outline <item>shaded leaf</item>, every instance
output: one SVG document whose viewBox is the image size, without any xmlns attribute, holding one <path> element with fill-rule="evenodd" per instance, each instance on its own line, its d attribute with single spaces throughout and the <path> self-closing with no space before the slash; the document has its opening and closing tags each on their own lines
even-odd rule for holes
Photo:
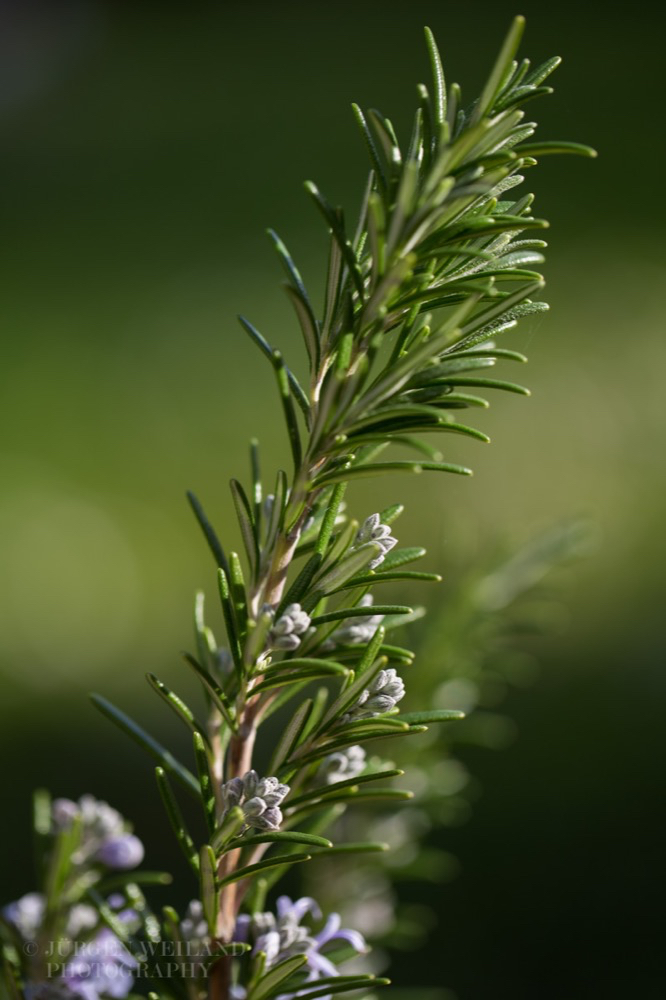
<svg viewBox="0 0 666 1000">
<path fill-rule="evenodd" d="M 169 773 L 179 781 L 183 787 L 198 800 L 200 795 L 199 783 L 192 773 L 186 768 L 167 750 L 132 719 L 102 696 L 94 693 L 90 697 L 95 706 L 155 759 L 165 771 Z"/>
</svg>

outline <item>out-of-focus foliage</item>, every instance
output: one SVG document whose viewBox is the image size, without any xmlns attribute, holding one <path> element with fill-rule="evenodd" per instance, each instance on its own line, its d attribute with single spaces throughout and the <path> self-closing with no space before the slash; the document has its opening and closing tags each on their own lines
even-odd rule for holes
<svg viewBox="0 0 666 1000">
<path fill-rule="evenodd" d="M 407 953 L 425 945 L 437 926 L 437 913 L 422 904 L 401 904 L 400 888 L 406 881 L 444 885 L 461 874 L 457 858 L 444 847 L 443 828 L 461 826 L 471 819 L 480 790 L 478 781 L 463 761 L 469 745 L 494 751 L 507 748 L 517 736 L 514 722 L 500 710 L 510 688 L 527 688 L 539 678 L 539 661 L 529 650 L 529 636 L 551 636 L 562 630 L 567 618 L 560 590 L 550 584 L 555 571 L 594 551 L 595 533 L 591 525 L 578 522 L 556 525 L 510 554 L 497 552 L 485 567 L 478 566 L 452 583 L 425 625 L 421 623 L 416 664 L 410 672 L 409 707 L 417 705 L 423 710 L 452 706 L 466 713 L 466 721 L 456 727 L 435 730 L 417 746 L 408 744 L 400 751 L 400 763 L 417 795 L 409 809 L 392 808 L 345 816 L 340 822 L 348 839 L 364 838 L 387 845 L 391 850 L 368 857 L 361 870 L 349 871 L 342 864 L 336 873 L 309 871 L 303 875 L 313 892 L 343 911 L 351 922 L 374 929 L 374 943 Z M 376 764 L 392 766 L 380 753 Z M 381 968 L 381 956 L 374 961 Z"/>
</svg>

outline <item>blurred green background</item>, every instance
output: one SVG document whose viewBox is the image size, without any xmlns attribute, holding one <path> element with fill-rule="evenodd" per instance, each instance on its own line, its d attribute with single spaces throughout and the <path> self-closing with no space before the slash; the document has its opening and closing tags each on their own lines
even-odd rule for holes
<svg viewBox="0 0 666 1000">
<path fill-rule="evenodd" d="M 365 157 L 348 103 L 379 106 L 404 133 L 426 62 L 421 29 L 428 22 L 439 38 L 449 79 L 458 79 L 469 102 L 477 93 L 516 7 L 505 0 L 492 2 L 204 3 L 17 2 L 0 5 L 3 231 L 0 549 L 0 758 L 3 766 L 1 898 L 9 900 L 29 889 L 29 793 L 39 783 L 72 797 L 90 789 L 131 815 L 144 838 L 161 809 L 142 758 L 89 707 L 85 691 L 98 688 L 166 735 L 172 728 L 142 678 L 147 669 L 172 682 L 181 676 L 177 651 L 189 645 L 192 595 L 200 585 L 214 591 L 213 569 L 183 498 L 186 487 L 198 492 L 223 535 L 235 537 L 226 480 L 246 468 L 246 440 L 257 433 L 271 475 L 287 454 L 270 375 L 234 321 L 240 310 L 289 355 L 301 350 L 264 228 L 278 229 L 314 289 L 320 289 L 326 237 L 299 181 L 314 178 L 331 199 L 356 209 L 365 177 Z M 534 106 L 542 137 L 581 140 L 598 148 L 600 160 L 549 159 L 530 176 L 539 214 L 551 219 L 547 296 L 553 311 L 508 336 L 507 345 L 529 353 L 532 400 L 500 397 L 478 423 L 495 439 L 490 449 L 469 442 L 446 453 L 474 464 L 474 481 L 421 477 L 356 488 L 350 499 L 359 513 L 405 499 L 400 542 L 429 544 L 429 563 L 450 577 L 506 539 L 517 542 L 564 516 L 586 516 L 598 524 L 600 545 L 570 573 L 561 594 L 569 627 L 537 649 L 544 670 L 537 686 L 511 694 L 504 708 L 517 722 L 518 739 L 502 754 L 470 749 L 465 761 L 484 789 L 470 824 L 442 835 L 463 865 L 458 881 L 430 893 L 441 920 L 428 948 L 393 967 L 397 983 L 451 986 L 463 1000 L 662 997 L 664 981 L 659 925 L 663 909 L 664 611 L 664 261 L 663 24 L 658 14 L 617 12 L 602 4 L 528 4 L 524 53 L 535 61 L 561 53 L 555 96 Z M 168 864 L 174 853 L 167 837 L 151 850 L 151 865 Z"/>
</svg>

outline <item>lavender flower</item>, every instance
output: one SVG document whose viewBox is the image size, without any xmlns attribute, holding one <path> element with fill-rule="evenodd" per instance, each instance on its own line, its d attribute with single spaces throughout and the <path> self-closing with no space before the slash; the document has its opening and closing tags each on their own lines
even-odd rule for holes
<svg viewBox="0 0 666 1000">
<path fill-rule="evenodd" d="M 95 856 L 98 861 L 110 868 L 117 870 L 129 870 L 140 864 L 144 856 L 144 848 L 142 842 L 134 835 L 128 833 L 121 836 L 110 838 L 102 843 Z"/>
<path fill-rule="evenodd" d="M 133 972 L 137 967 L 138 963 L 112 931 L 105 927 L 89 942 L 79 947 L 73 958 L 65 963 L 62 978 L 72 992 L 85 1000 L 97 1000 L 101 997 L 125 998 L 131 990 L 134 981 Z"/>
<path fill-rule="evenodd" d="M 321 912 L 315 900 L 307 896 L 293 902 L 288 896 L 280 896 L 277 901 L 277 916 L 269 912 L 239 918 L 236 934 L 247 936 L 250 932 L 255 941 L 253 953 L 264 952 L 266 956 L 266 968 L 270 968 L 287 958 L 297 955 L 306 955 L 307 984 L 315 982 L 320 978 L 339 975 L 338 969 L 322 950 L 329 942 L 345 940 L 360 954 L 367 950 L 363 936 L 355 931 L 340 928 L 340 916 L 334 913 L 329 916 L 321 931 L 317 933 L 301 923 L 309 913 L 318 922 L 321 918 Z M 279 1000 L 290 1000 L 308 990 L 300 990 L 295 993 L 282 994 Z"/>
<path fill-rule="evenodd" d="M 204 915 L 203 906 L 200 900 L 196 899 L 189 902 L 185 917 L 180 924 L 180 932 L 184 942 L 188 945 L 188 953 L 198 951 L 209 941 L 209 932 L 207 920 Z"/>
<path fill-rule="evenodd" d="M 45 910 L 45 898 L 41 893 L 31 892 L 5 906 L 2 911 L 4 918 L 15 926 L 22 938 L 26 941 L 30 941 L 34 939 L 41 925 Z"/>
<path fill-rule="evenodd" d="M 57 832 L 69 829 L 75 821 L 80 819 L 85 836 L 92 837 L 101 840 L 122 834 L 125 829 L 125 822 L 120 813 L 105 802 L 96 799 L 91 795 L 83 795 L 78 802 L 63 798 L 55 799 L 52 805 L 52 817 L 54 826 Z"/>
<path fill-rule="evenodd" d="M 47 982 L 28 983 L 24 991 L 26 1000 L 66 1000 L 73 997 L 82 1000 L 100 1000 L 100 997 L 125 998 L 134 984 L 132 972 L 137 966 L 137 962 L 125 948 L 118 937 L 106 927 L 99 930 L 91 940 L 83 942 L 77 939 L 83 933 L 93 930 L 98 924 L 98 912 L 86 904 L 74 904 L 66 914 L 64 937 L 59 946 L 59 952 L 65 959 L 59 970 L 61 974 Z M 32 942 L 38 934 L 46 909 L 45 897 L 38 893 L 30 893 L 3 908 L 2 913 L 6 920 L 14 925 L 25 942 Z M 136 917 L 133 911 L 127 910 L 117 916 L 128 924 L 130 917 Z M 124 897 L 118 894 L 118 900 L 124 904 Z"/>
<path fill-rule="evenodd" d="M 374 569 L 381 564 L 388 553 L 397 543 L 397 539 L 392 536 L 390 526 L 381 522 L 379 513 L 374 513 L 365 520 L 358 531 L 355 542 L 355 548 L 370 542 L 375 542 L 380 546 L 382 551 L 380 555 L 368 564 L 369 569 Z"/>
<path fill-rule="evenodd" d="M 99 917 L 95 908 L 87 904 L 80 903 L 73 905 L 69 911 L 65 930 L 66 936 L 75 940 L 82 934 L 93 929 L 97 925 Z M 113 906 L 111 898 L 107 902 Z M 120 897 L 124 905 L 124 897 L 120 896 Z"/>
<path fill-rule="evenodd" d="M 5 906 L 1 911 L 3 916 L 9 923 L 13 924 L 24 941 L 30 942 L 36 938 L 41 927 L 46 907 L 45 897 L 40 893 L 32 892 Z M 64 926 L 64 934 L 67 939 L 76 940 L 82 934 L 95 928 L 98 922 L 98 914 L 96 909 L 88 904 L 78 903 L 71 906 L 66 915 Z M 121 900 L 124 904 L 124 897 L 120 896 Z M 111 904 L 111 898 L 107 901 Z"/>
<path fill-rule="evenodd" d="M 144 850 L 141 841 L 127 830 L 127 825 L 121 814 L 103 801 L 98 800 L 90 795 L 83 795 L 78 802 L 63 798 L 55 799 L 52 805 L 52 821 L 55 832 L 59 833 L 69 829 L 78 820 L 81 825 L 81 844 L 73 856 L 74 862 L 79 865 L 98 862 L 113 870 L 126 870 L 137 866 L 143 860 Z"/>
<path fill-rule="evenodd" d="M 280 783 L 276 777 L 259 778 L 257 771 L 251 770 L 242 777 L 232 779 L 222 785 L 222 796 L 225 812 L 238 805 L 243 811 L 247 824 L 258 829 L 275 831 L 279 829 L 283 819 L 279 806 L 290 790 L 288 785 Z"/>
<path fill-rule="evenodd" d="M 348 722 L 383 714 L 392 710 L 398 701 L 402 699 L 405 693 L 404 683 L 393 667 L 379 671 L 369 687 L 363 690 L 356 703 L 344 717 L 344 721 Z"/>
<path fill-rule="evenodd" d="M 269 643 L 274 648 L 288 651 L 292 651 L 300 645 L 301 637 L 310 628 L 310 617 L 297 602 L 287 606 L 283 613 L 273 625 L 269 634 Z"/>
<path fill-rule="evenodd" d="M 366 753 L 362 746 L 355 745 L 338 752 L 328 755 L 323 761 L 320 768 L 327 784 L 331 784 L 358 776 L 366 767 Z"/>
</svg>

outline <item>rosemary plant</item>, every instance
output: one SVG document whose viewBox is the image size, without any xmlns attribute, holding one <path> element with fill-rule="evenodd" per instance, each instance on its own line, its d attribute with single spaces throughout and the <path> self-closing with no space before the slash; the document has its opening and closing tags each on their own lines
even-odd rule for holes
<svg viewBox="0 0 666 1000">
<path fill-rule="evenodd" d="M 266 895 L 294 865 L 384 849 L 375 841 L 333 844 L 328 836 L 340 814 L 360 801 L 405 799 L 410 793 L 392 784 L 404 772 L 365 755 L 375 741 L 419 735 L 431 724 L 455 721 L 463 712 L 442 708 L 403 713 L 399 709 L 414 654 L 388 640 L 387 633 L 413 616 L 410 606 L 381 603 L 381 586 L 389 582 L 438 580 L 436 575 L 406 569 L 425 549 L 399 547 L 392 529 L 401 505 L 353 518 L 342 501 L 349 483 L 394 472 L 471 474 L 468 468 L 447 461 L 423 436 L 452 433 L 487 442 L 486 435 L 458 419 L 459 411 L 488 405 L 477 389 L 528 393 L 520 384 L 488 376 L 498 361 L 525 362 L 524 356 L 494 343 L 522 317 L 542 311 L 543 221 L 531 215 L 533 196 L 514 191 L 543 154 L 594 152 L 574 143 L 533 142 L 535 123 L 525 120 L 522 104 L 551 90 L 544 83 L 560 59 L 532 68 L 528 60 L 515 61 L 524 21 L 516 18 L 478 100 L 465 110 L 457 84 L 447 87 L 434 37 L 426 28 L 433 87 L 418 86 L 419 103 L 409 141 L 400 144 L 390 121 L 376 111 L 353 110 L 372 164 L 358 222 L 353 229 L 312 183 L 305 185 L 325 223 L 330 241 L 325 299 L 320 316 L 284 243 L 271 232 L 308 356 L 310 382 L 302 385 L 283 358 L 245 317 L 240 323 L 274 370 L 293 461 L 292 472 L 278 471 L 272 492 L 264 493 L 257 443 L 251 445 L 251 485 L 230 481 L 245 553 L 226 552 L 194 494 L 189 499 L 215 560 L 227 641 L 220 646 L 205 620 L 203 594 L 195 601 L 196 651 L 184 657 L 204 692 L 206 715 L 200 721 L 183 699 L 152 674 L 147 681 L 192 734 L 194 768 L 184 765 L 126 714 L 96 694 L 93 703 L 155 759 L 158 793 L 193 876 L 192 899 L 186 913 L 152 911 L 142 887 L 169 881 L 169 875 L 135 870 L 144 848 L 118 812 L 88 795 L 75 802 L 37 794 L 34 815 L 41 891 L 30 893 L 3 910 L 3 989 L 8 998 L 124 997 L 141 984 L 156 998 L 259 1000 L 326 997 L 360 990 L 364 995 L 389 981 L 364 972 L 341 973 L 338 965 L 367 949 L 361 931 L 341 929 L 338 915 L 323 917 L 314 899 L 280 896 L 269 909 Z M 182 791 L 198 803 L 204 833 L 188 828 L 177 797 Z M 263 724 L 279 711 L 280 735 L 274 745 L 262 749 Z M 396 444 L 417 456 L 404 460 L 382 455 Z"/>
</svg>

